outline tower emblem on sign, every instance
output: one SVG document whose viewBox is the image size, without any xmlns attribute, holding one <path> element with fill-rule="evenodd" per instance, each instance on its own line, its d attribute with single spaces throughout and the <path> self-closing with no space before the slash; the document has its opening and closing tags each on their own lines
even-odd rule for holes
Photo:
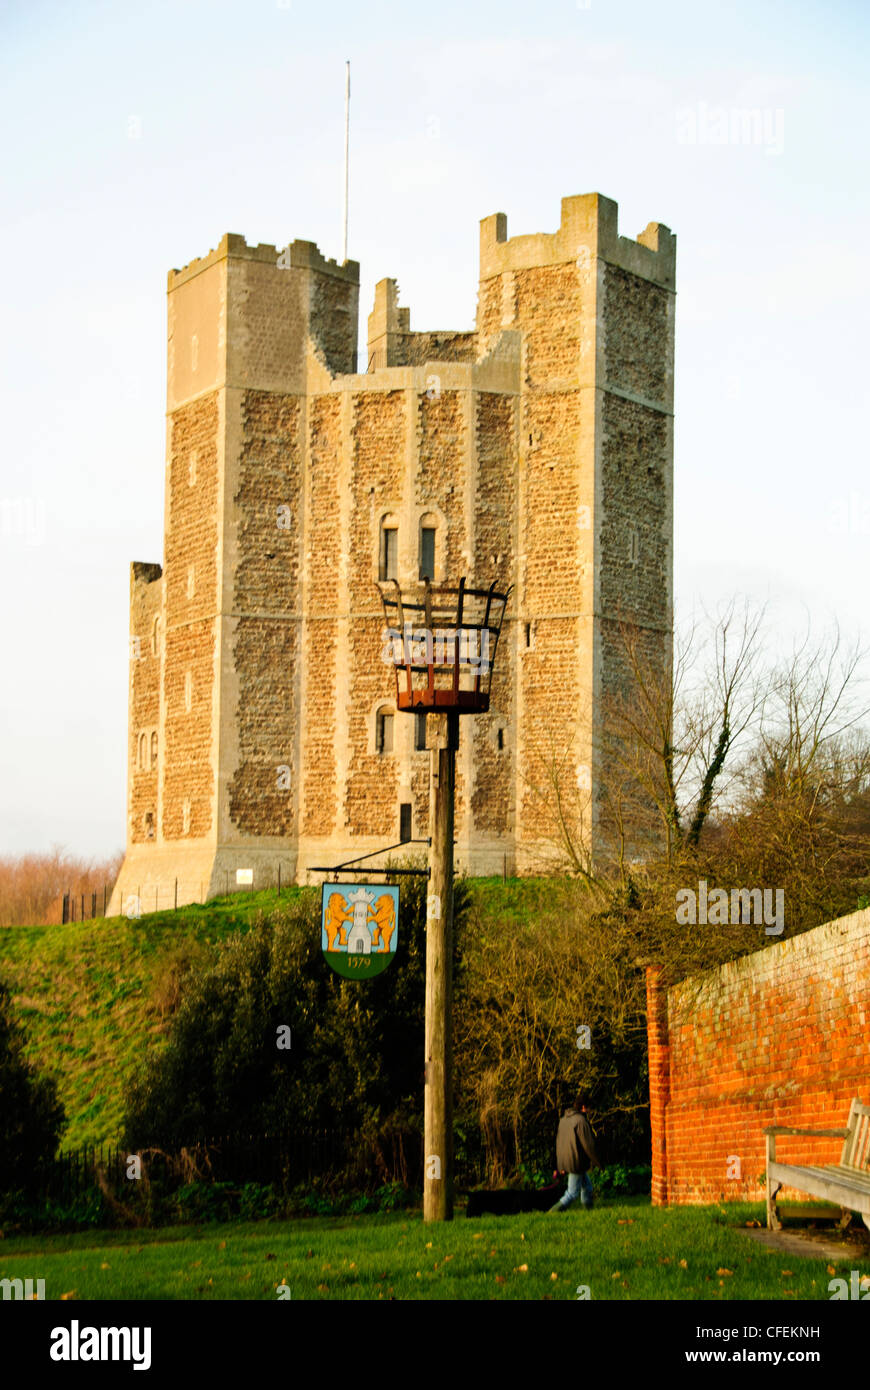
<svg viewBox="0 0 870 1390">
<path fill-rule="evenodd" d="M 357 979 L 368 978 L 382 973 L 394 958 L 397 941 L 399 894 L 398 886 L 324 883 L 322 889 L 321 942 L 323 953 L 331 968 L 344 977 Z"/>
</svg>

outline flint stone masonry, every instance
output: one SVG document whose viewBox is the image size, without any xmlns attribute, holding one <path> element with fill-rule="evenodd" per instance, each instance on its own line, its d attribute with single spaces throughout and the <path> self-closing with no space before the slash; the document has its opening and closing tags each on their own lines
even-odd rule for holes
<svg viewBox="0 0 870 1390">
<path fill-rule="evenodd" d="M 843 1129 L 854 1096 L 870 1104 L 870 909 L 865 909 L 778 943 L 665 990 L 656 969 L 647 971 L 647 1014 L 653 1166 L 652 1201 L 658 1205 L 763 1199 L 765 1152 L 763 1128 L 775 1125 L 820 1129 Z M 778 1136 L 777 1157 L 782 1163 L 838 1164 L 843 1140 Z M 740 1177 L 728 1177 L 728 1158 L 740 1159 Z M 783 1188 L 785 1199 L 807 1201 L 806 1194 Z"/>
<path fill-rule="evenodd" d="M 654 660 L 666 661 L 671 633 L 674 236 L 653 223 L 634 241 L 618 234 L 616 203 L 591 194 L 563 199 L 558 231 L 509 238 L 504 213 L 481 222 L 477 321 L 467 330 L 414 331 L 394 278 L 377 283 L 366 349 L 358 352 L 359 266 L 327 260 L 312 242 L 250 246 L 235 233 L 168 278 L 167 474 L 164 566 L 133 566 L 130 606 L 131 636 L 141 638 L 142 660 L 131 661 L 128 757 L 128 849 L 111 910 L 131 892 L 182 901 L 225 891 L 239 868 L 254 868 L 255 886 L 309 878 L 309 866 L 339 862 L 399 840 L 400 806 L 411 804 L 413 836 L 428 835 L 429 754 L 415 749 L 415 720 L 395 711 L 395 677 L 383 660 L 383 616 L 378 587 L 382 527 L 397 528 L 399 581 L 418 580 L 422 528 L 435 529 L 435 581 L 514 586 L 496 660 L 489 713 L 463 721 L 457 763 L 457 863 L 473 873 L 541 870 L 556 830 L 552 775 L 558 765 L 575 799 L 582 774 L 586 834 L 594 839 L 596 801 L 604 772 L 596 756 L 603 699 L 626 681 L 615 634 L 620 619 L 634 623 Z M 376 749 L 377 712 L 394 713 L 392 752 Z M 136 765 L 141 733 L 156 733 L 156 767 Z M 159 656 L 151 652 L 154 621 L 158 620 Z"/>
</svg>

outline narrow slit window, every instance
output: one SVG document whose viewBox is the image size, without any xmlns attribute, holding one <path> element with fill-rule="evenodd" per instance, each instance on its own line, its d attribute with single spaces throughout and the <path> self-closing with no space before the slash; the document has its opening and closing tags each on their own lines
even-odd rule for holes
<svg viewBox="0 0 870 1390">
<path fill-rule="evenodd" d="M 393 713 L 385 711 L 379 711 L 376 718 L 376 749 L 379 754 L 391 753 L 393 749 Z"/>
<path fill-rule="evenodd" d="M 384 526 L 381 533 L 380 571 L 379 576 L 381 581 L 386 581 L 398 578 L 398 531 L 396 527 Z"/>
<path fill-rule="evenodd" d="M 411 803 L 400 803 L 400 841 L 404 844 L 412 839 L 412 807 Z"/>
<path fill-rule="evenodd" d="M 418 711 L 415 715 L 415 740 L 414 745 L 415 751 L 425 751 L 426 747 L 426 714 Z"/>
<path fill-rule="evenodd" d="M 435 575 L 435 545 L 436 531 L 434 527 L 423 526 L 420 533 L 420 553 L 419 576 L 421 580 L 427 578 L 434 581 Z"/>
</svg>

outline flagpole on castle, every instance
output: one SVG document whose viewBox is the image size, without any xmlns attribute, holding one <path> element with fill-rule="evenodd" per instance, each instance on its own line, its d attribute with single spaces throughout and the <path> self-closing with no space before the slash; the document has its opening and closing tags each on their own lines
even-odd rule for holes
<svg viewBox="0 0 870 1390">
<path fill-rule="evenodd" d="M 343 222 L 342 262 L 346 264 L 348 248 L 348 198 L 349 176 L 349 114 L 350 92 L 350 63 L 347 59 L 346 64 L 345 102 L 345 130 Z"/>
</svg>

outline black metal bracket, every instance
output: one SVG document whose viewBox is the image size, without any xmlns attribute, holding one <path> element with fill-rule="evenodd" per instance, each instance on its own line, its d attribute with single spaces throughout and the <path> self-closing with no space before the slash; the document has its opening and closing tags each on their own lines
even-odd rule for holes
<svg viewBox="0 0 870 1390">
<path fill-rule="evenodd" d="M 394 845 L 372 851 L 355 859 L 333 866 L 310 866 L 309 871 L 336 875 L 334 881 L 338 882 L 337 877 L 338 873 L 347 871 L 366 860 L 381 854 L 388 853 L 409 844 L 422 844 L 431 845 L 431 838 L 401 841 Z M 391 874 L 399 876 L 417 876 L 430 877 L 430 868 L 422 869 L 394 868 L 386 867 L 372 867 L 359 872 L 370 874 Z"/>
</svg>

